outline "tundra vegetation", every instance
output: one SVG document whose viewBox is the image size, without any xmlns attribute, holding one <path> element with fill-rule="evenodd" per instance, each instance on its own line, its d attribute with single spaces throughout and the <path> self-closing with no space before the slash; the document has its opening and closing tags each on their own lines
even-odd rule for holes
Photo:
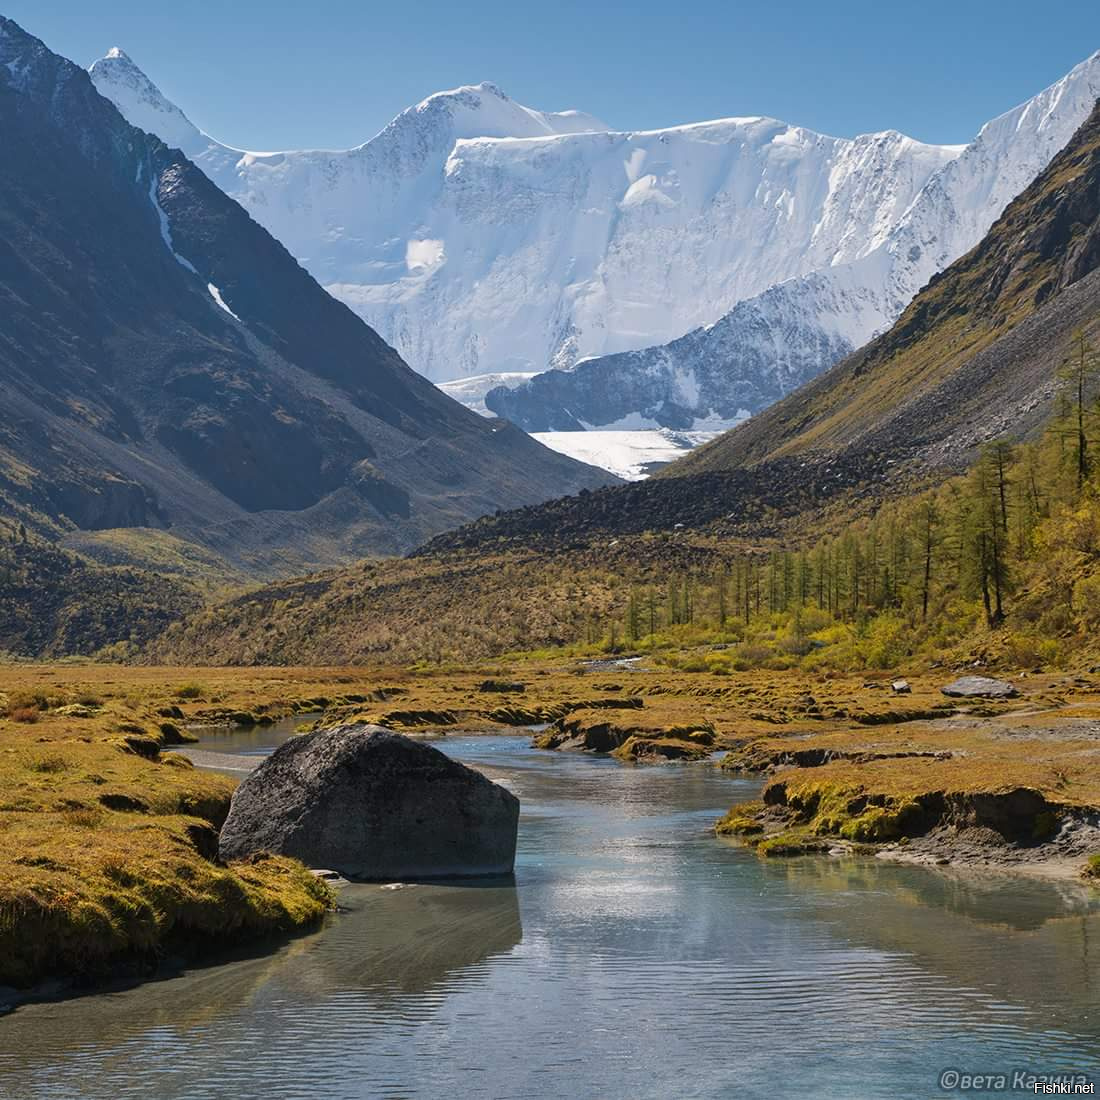
<svg viewBox="0 0 1100 1100">
<path fill-rule="evenodd" d="M 826 669 L 756 669 L 731 677 L 647 662 L 623 666 L 587 659 L 527 655 L 465 667 L 227 668 L 147 668 L 88 663 L 17 663 L 0 667 L 0 836 L 0 982 L 25 986 L 52 975 L 89 980 L 126 970 L 139 973 L 173 952 L 209 951 L 239 940 L 309 927 L 331 903 L 327 888 L 297 863 L 273 856 L 224 865 L 217 860 L 216 831 L 226 813 L 233 781 L 192 767 L 185 755 L 189 726 L 258 726 L 295 716 L 303 727 L 362 720 L 414 735 L 549 723 L 538 742 L 549 749 L 609 752 L 629 767 L 671 761 L 765 775 L 762 803 L 734 808 L 718 832 L 747 838 L 766 857 L 841 845 L 857 851 L 870 844 L 902 854 L 938 831 L 996 828 L 1037 857 L 1078 872 L 1092 853 L 1059 846 L 1057 837 L 1100 802 L 1091 727 L 1100 711 L 1100 681 L 1051 673 L 1018 678 L 1020 697 L 1008 700 L 949 700 L 940 693 L 940 669 L 909 676 L 910 693 L 898 696 L 882 674 L 841 675 Z"/>
<path fill-rule="evenodd" d="M 28 986 L 48 977 L 84 980 L 149 971 L 170 952 L 183 956 L 270 934 L 290 932 L 317 923 L 331 904 L 328 887 L 298 864 L 276 856 L 225 864 L 217 860 L 217 832 L 228 811 L 233 782 L 221 776 L 198 770 L 174 749 L 193 739 L 182 726 L 170 683 L 155 684 L 108 666 L 56 668 L 30 664 L 4 667 L 0 681 L 0 985 Z"/>
</svg>

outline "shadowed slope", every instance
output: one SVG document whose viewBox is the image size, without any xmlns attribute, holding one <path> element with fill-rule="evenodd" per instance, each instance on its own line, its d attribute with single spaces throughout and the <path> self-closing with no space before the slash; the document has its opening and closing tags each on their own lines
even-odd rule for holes
<svg viewBox="0 0 1100 1100">
<path fill-rule="evenodd" d="M 401 552 L 437 531 L 489 511 L 608 482 L 611 476 L 544 449 L 512 426 L 482 418 L 453 402 L 409 368 L 373 331 L 318 286 L 285 249 L 178 152 L 127 124 L 84 73 L 4 18 L 0 20 L 0 311 L 0 393 L 8 413 L 0 427 L 0 498 L 7 511 L 48 537 L 120 527 L 163 528 L 215 550 L 243 570 L 270 576 L 371 552 Z"/>
</svg>

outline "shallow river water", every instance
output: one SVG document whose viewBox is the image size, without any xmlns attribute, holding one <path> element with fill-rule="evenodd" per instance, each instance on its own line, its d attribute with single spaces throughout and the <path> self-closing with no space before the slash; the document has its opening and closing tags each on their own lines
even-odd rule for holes
<svg viewBox="0 0 1100 1100">
<path fill-rule="evenodd" d="M 0 1021 L 0 1098 L 158 1098 L 547 1097 L 927 1097 L 977 1094 L 939 1087 L 941 1073 L 1009 1074 L 1007 1095 L 1035 1095 L 1030 1087 L 1013 1090 L 1012 1071 L 1082 1073 L 1100 1083 L 1100 902 L 1074 888 L 1020 878 L 894 866 L 873 860 L 811 858 L 764 861 L 707 831 L 728 804 L 755 794 L 756 785 L 698 766 L 625 767 L 609 760 L 531 750 L 526 736 L 450 736 L 436 745 L 513 788 L 523 804 L 515 884 L 349 886 L 323 928 L 260 957 L 238 958 L 130 989 L 23 1008 Z M 261 752 L 272 733 L 207 738 L 204 748 Z"/>
</svg>

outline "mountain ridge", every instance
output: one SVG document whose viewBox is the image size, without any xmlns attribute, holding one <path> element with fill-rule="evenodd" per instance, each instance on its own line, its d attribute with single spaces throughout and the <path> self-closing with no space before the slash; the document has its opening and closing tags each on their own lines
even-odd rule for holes
<svg viewBox="0 0 1100 1100">
<path fill-rule="evenodd" d="M 1057 372 L 1077 328 L 1100 343 L 1100 99 L 1086 120 L 1040 175 L 1005 210 L 981 243 L 928 283 L 892 329 L 758 415 L 666 467 L 647 482 L 593 492 L 483 519 L 438 536 L 416 551 L 418 555 L 489 552 L 508 547 L 592 545 L 609 536 L 685 528 L 751 537 L 765 530 L 774 534 L 799 515 L 822 512 L 841 499 L 860 509 L 966 467 L 984 441 L 1029 438 L 1049 415 L 1058 389 Z"/>
<path fill-rule="evenodd" d="M 432 97 L 399 116 L 366 144 L 344 152 L 255 154 L 183 149 L 291 249 L 331 292 L 352 306 L 419 370 L 437 382 L 483 374 L 531 371 L 674 337 L 715 320 L 736 301 L 823 263 L 856 258 L 890 229 L 934 170 L 959 154 L 955 147 L 929 146 L 893 131 L 838 139 L 757 115 L 648 131 L 618 132 L 570 123 L 572 132 L 539 137 L 530 126 L 508 136 L 497 131 L 474 133 L 448 120 L 452 106 Z M 126 111 L 134 109 L 102 61 L 91 67 L 98 86 Z M 759 250 L 749 243 L 777 235 L 790 240 L 784 250 Z M 487 93 L 467 89 L 484 108 Z"/>
<path fill-rule="evenodd" d="M 1050 363 L 1053 347 L 1059 363 L 1075 327 L 1095 330 L 1100 324 L 1100 109 L 1099 96 L 1089 117 L 1044 172 L 1012 202 L 981 242 L 929 283 L 890 330 L 810 384 L 731 433 L 703 447 L 661 473 L 679 475 L 706 469 L 740 467 L 773 458 L 807 452 L 884 445 L 887 438 L 905 438 L 915 445 L 932 438 L 929 463 L 957 465 L 965 461 L 988 418 L 990 406 L 1007 404 L 997 387 L 1014 386 L 1013 399 L 1017 407 L 1039 394 L 1035 411 L 1052 400 L 1057 363 Z M 945 388 L 956 395 L 954 408 L 941 407 L 935 396 Z M 971 379 L 961 390 L 958 377 Z M 1031 334 L 1041 324 L 1044 336 Z M 987 429 L 987 437 L 1005 433 Z M 1015 431 L 1008 416 L 1007 433 Z"/>
<path fill-rule="evenodd" d="M 604 425 L 632 415 L 651 427 L 690 428 L 705 420 L 733 421 L 760 411 L 888 328 L 931 277 L 976 244 L 1003 209 L 1042 169 L 1086 119 L 1100 90 L 1099 50 L 1050 87 L 984 125 L 974 140 L 932 176 L 885 239 L 865 255 L 773 285 L 760 295 L 742 300 L 722 317 L 671 342 L 623 354 L 588 359 L 563 372 L 544 372 L 516 385 L 488 390 L 483 399 L 487 408 L 533 431 Z"/>
<path fill-rule="evenodd" d="M 0 296 L 7 320 L 0 336 L 0 387 L 10 414 L 0 429 L 0 495 L 8 512 L 50 539 L 82 531 L 81 552 L 90 553 L 88 533 L 118 527 L 165 529 L 217 552 L 243 572 L 267 577 L 347 560 L 367 552 L 401 552 L 442 528 L 521 499 L 552 496 L 567 486 L 604 484 L 609 478 L 540 447 L 513 426 L 480 418 L 441 394 L 347 308 L 325 293 L 284 248 L 181 154 L 127 123 L 82 69 L 59 57 L 11 21 L 0 17 L 0 121 L 8 150 L 0 169 Z"/>
</svg>

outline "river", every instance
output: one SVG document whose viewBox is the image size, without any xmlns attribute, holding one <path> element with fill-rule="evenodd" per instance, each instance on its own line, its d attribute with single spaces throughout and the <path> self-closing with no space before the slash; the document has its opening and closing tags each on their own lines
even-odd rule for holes
<svg viewBox="0 0 1100 1100">
<path fill-rule="evenodd" d="M 764 860 L 708 831 L 729 804 L 754 795 L 758 785 L 702 766 L 624 766 L 607 759 L 532 750 L 524 736 L 447 736 L 436 745 L 511 787 L 523 802 L 515 884 L 349 886 L 323 928 L 266 954 L 232 958 L 164 980 L 57 1003 L 28 1005 L 0 1021 L 0 1098 L 136 1098 L 193 1100 L 384 1097 L 842 1097 L 848 1100 L 959 1095 L 939 1088 L 940 1073 L 1080 1072 L 1100 1081 L 1100 900 L 1070 884 L 891 865 L 870 858 Z M 264 752 L 285 730 L 208 737 L 203 747 L 235 752 Z"/>
</svg>

